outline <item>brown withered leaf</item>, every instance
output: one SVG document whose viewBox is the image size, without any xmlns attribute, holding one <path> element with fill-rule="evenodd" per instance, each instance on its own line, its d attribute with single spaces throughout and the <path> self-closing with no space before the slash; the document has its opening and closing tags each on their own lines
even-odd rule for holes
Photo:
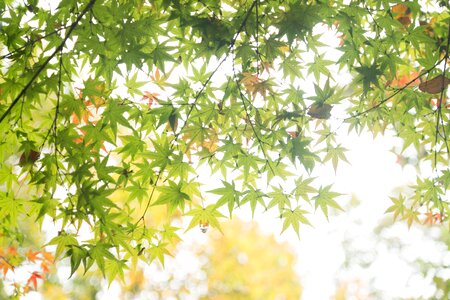
<svg viewBox="0 0 450 300">
<path fill-rule="evenodd" d="M 412 21 L 412 14 L 410 9 L 407 5 L 400 3 L 391 7 L 391 10 L 394 15 L 394 18 L 399 21 L 402 25 L 407 26 L 411 25 Z"/>
<path fill-rule="evenodd" d="M 332 105 L 324 103 L 313 103 L 310 107 L 307 113 L 309 115 L 313 118 L 320 119 L 329 119 L 331 115 L 331 113 Z"/>
<path fill-rule="evenodd" d="M 422 92 L 426 92 L 431 94 L 435 94 L 439 93 L 447 87 L 450 83 L 450 79 L 442 75 L 439 75 L 431 79 L 421 83 L 419 86 L 419 88 Z"/>
</svg>

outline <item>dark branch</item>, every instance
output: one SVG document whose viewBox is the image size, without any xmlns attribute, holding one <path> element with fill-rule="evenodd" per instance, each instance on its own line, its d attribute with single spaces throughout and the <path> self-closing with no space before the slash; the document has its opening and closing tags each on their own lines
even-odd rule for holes
<svg viewBox="0 0 450 300">
<path fill-rule="evenodd" d="M 82 18 L 92 7 L 97 0 L 90 0 L 90 1 L 80 14 L 79 14 L 77 18 L 70 26 L 67 33 L 62 41 L 59 45 L 53 52 L 44 62 L 39 68 L 30 80 L 16 97 L 12 102 L 8 108 L 2 115 L 0 118 L 0 125 L 6 117 L 11 113 L 12 109 L 16 106 L 19 101 L 25 94 L 40 74 L 47 66 L 50 61 L 54 58 L 57 53 L 61 51 L 64 47 L 66 42 L 69 38 L 76 27 Z"/>
</svg>

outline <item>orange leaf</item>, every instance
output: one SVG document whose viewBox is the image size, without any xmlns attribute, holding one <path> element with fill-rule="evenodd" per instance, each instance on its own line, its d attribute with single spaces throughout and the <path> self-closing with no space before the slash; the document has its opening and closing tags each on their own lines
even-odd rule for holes
<svg viewBox="0 0 450 300">
<path fill-rule="evenodd" d="M 0 270 L 2 271 L 3 275 L 5 277 L 9 270 L 10 270 L 14 271 L 14 267 L 7 262 L 3 257 L 0 257 Z"/>
<path fill-rule="evenodd" d="M 52 263 L 54 261 L 54 257 L 53 254 L 44 250 L 41 252 L 44 259 L 46 261 L 50 263 Z"/>
<path fill-rule="evenodd" d="M 408 86 L 410 86 L 410 87 L 420 85 L 419 72 L 412 72 L 409 74 L 402 75 L 400 76 L 396 76 L 396 79 L 394 79 L 391 81 L 387 83 L 387 85 L 398 88 L 402 88 L 406 86 L 409 82 L 415 78 L 418 78 Z"/>
<path fill-rule="evenodd" d="M 50 271 L 49 266 L 47 263 L 48 262 L 43 261 L 40 266 L 42 271 L 44 274 L 49 272 Z"/>
<path fill-rule="evenodd" d="M 27 282 L 26 286 L 30 286 L 31 283 L 36 291 L 37 288 L 37 279 L 42 279 L 42 275 L 39 272 L 35 271 L 34 271 L 29 278 Z"/>
<path fill-rule="evenodd" d="M 12 246 L 11 245 L 8 249 L 8 255 L 17 255 L 17 251 L 16 247 Z"/>
<path fill-rule="evenodd" d="M 33 263 L 37 261 L 35 260 L 40 260 L 41 258 L 37 256 L 41 253 L 39 252 L 35 252 L 30 249 L 29 249 L 27 253 L 26 254 L 27 259 L 31 262 Z"/>
<path fill-rule="evenodd" d="M 436 94 L 441 92 L 446 88 L 449 83 L 450 85 L 450 79 L 446 77 L 441 74 L 437 76 L 430 80 L 428 80 L 424 82 L 419 85 L 419 89 L 423 92 L 426 92 L 432 94 Z"/>
<path fill-rule="evenodd" d="M 423 225 L 432 225 L 434 222 L 434 217 L 432 212 L 426 212 L 425 214 L 425 218 L 423 222 Z"/>
<path fill-rule="evenodd" d="M 154 102 L 158 100 L 156 97 L 160 95 L 156 93 L 152 93 L 148 91 L 145 91 L 144 94 L 143 99 L 142 97 L 141 101 L 147 100 L 148 102 L 148 106 L 150 109 Z"/>
<path fill-rule="evenodd" d="M 400 3 L 391 7 L 391 10 L 394 15 L 394 18 L 399 21 L 399 22 L 405 26 L 409 26 L 411 23 L 412 14 L 410 9 L 407 5 Z"/>
</svg>

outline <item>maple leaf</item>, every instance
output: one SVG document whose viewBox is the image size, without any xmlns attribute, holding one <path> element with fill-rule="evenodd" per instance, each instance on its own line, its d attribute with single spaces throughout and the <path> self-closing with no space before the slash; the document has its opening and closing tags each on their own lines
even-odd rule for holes
<svg viewBox="0 0 450 300">
<path fill-rule="evenodd" d="M 150 109 L 154 103 L 158 101 L 158 98 L 156 98 L 160 95 L 157 93 L 153 93 L 148 91 L 144 91 L 144 95 L 141 100 L 142 101 L 148 101 L 148 108 Z"/>
<path fill-rule="evenodd" d="M 389 86 L 397 88 L 401 88 L 405 87 L 409 82 L 410 84 L 407 86 L 412 87 L 416 86 L 420 84 L 419 72 L 414 71 L 408 74 L 405 74 L 400 76 L 396 76 L 396 78 L 390 81 L 386 82 L 386 85 Z M 410 82 L 414 79 L 416 79 L 411 83 Z"/>
<path fill-rule="evenodd" d="M 186 230 L 187 231 L 192 228 L 198 225 L 203 226 L 207 225 L 217 229 L 222 232 L 218 218 L 224 218 L 225 216 L 220 213 L 217 209 L 216 205 L 212 204 L 204 208 L 198 205 L 197 208 L 192 209 L 185 215 L 192 216 L 191 222 L 189 224 Z"/>
<path fill-rule="evenodd" d="M 167 255 L 171 256 L 170 252 L 166 249 L 167 243 L 162 243 L 160 242 L 156 245 L 152 245 L 150 252 L 150 262 L 154 261 L 156 258 L 164 267 L 164 256 Z"/>
<path fill-rule="evenodd" d="M 9 263 L 6 259 L 6 258 L 1 255 L 0 256 L 0 269 L 2 272 L 4 277 L 6 276 L 9 270 L 15 271 L 14 270 L 14 266 Z"/>
<path fill-rule="evenodd" d="M 30 248 L 26 254 L 26 257 L 29 261 L 33 263 L 37 261 L 35 260 L 41 260 L 41 259 L 38 255 L 42 252 L 36 251 L 36 252 L 31 249 Z"/>
<path fill-rule="evenodd" d="M 173 213 L 178 206 L 184 212 L 185 202 L 190 199 L 189 195 L 181 191 L 182 189 L 182 184 L 173 182 L 174 181 L 169 181 L 169 186 L 161 186 L 157 188 L 161 193 L 157 201 L 152 205 L 168 204 L 169 212 Z"/>
<path fill-rule="evenodd" d="M 406 209 L 405 211 L 404 218 L 407 222 L 408 228 L 410 228 L 411 227 L 413 222 L 420 223 L 419 218 L 418 219 L 419 212 L 413 209 Z"/>
<path fill-rule="evenodd" d="M 54 261 L 54 257 L 53 254 L 47 251 L 44 250 L 42 251 L 41 252 L 42 255 L 44 260 L 51 263 L 52 262 Z"/>
<path fill-rule="evenodd" d="M 407 26 L 411 25 L 411 21 L 412 15 L 410 8 L 407 5 L 400 3 L 397 4 L 391 7 L 391 10 L 393 14 L 395 19 L 399 21 L 402 25 Z"/>
<path fill-rule="evenodd" d="M 36 291 L 37 288 L 37 279 L 43 279 L 42 275 L 39 272 L 35 271 L 33 272 L 32 272 L 30 277 L 28 279 L 26 285 L 27 286 L 29 287 L 30 285 L 31 283 Z"/>
<path fill-rule="evenodd" d="M 336 197 L 342 195 L 339 193 L 330 191 L 331 187 L 331 185 L 329 185 L 325 187 L 320 187 L 317 195 L 312 198 L 315 202 L 315 206 L 316 210 L 319 206 L 326 217 L 328 220 L 328 207 L 332 207 L 336 209 L 343 210 L 339 205 L 334 199 Z"/>
<path fill-rule="evenodd" d="M 215 207 L 219 207 L 225 204 L 228 204 L 228 207 L 230 215 L 230 217 L 235 206 L 235 204 L 239 204 L 239 197 L 240 193 L 236 190 L 234 181 L 232 184 L 228 183 L 229 182 L 222 181 L 225 187 L 212 190 L 208 192 L 221 196 L 217 202 Z"/>
<path fill-rule="evenodd" d="M 258 76 L 258 74 L 247 72 L 245 72 L 241 75 L 243 75 L 243 79 L 241 79 L 240 83 L 243 84 L 247 91 L 253 94 L 253 93 L 255 90 L 255 85 L 260 82 L 261 82 L 261 80 Z"/>
<path fill-rule="evenodd" d="M 443 91 L 450 83 L 450 79 L 446 77 L 441 74 L 431 79 L 421 83 L 419 86 L 419 88 L 422 92 L 426 92 L 432 94 L 437 94 Z"/>
<path fill-rule="evenodd" d="M 49 272 L 50 271 L 49 266 L 47 262 L 43 261 L 44 262 L 41 262 L 40 266 L 42 271 L 44 274 Z"/>
<path fill-rule="evenodd" d="M 334 108 L 330 105 L 325 103 L 317 103 L 317 102 L 312 104 L 308 110 L 307 114 L 311 116 L 312 118 L 321 119 L 329 119 L 331 115 L 331 109 Z"/>
<path fill-rule="evenodd" d="M 348 150 L 346 148 L 342 147 L 339 145 L 335 146 L 337 147 L 329 147 L 325 149 L 326 153 L 325 157 L 323 161 L 325 162 L 329 160 L 331 160 L 333 165 L 334 170 L 336 173 L 339 160 L 342 160 L 348 163 L 349 163 L 344 153 Z"/>
<path fill-rule="evenodd" d="M 369 91 L 371 87 L 372 84 L 376 86 L 379 86 L 379 76 L 383 73 L 382 71 L 377 64 L 376 65 L 375 63 L 370 66 L 366 66 L 364 65 L 360 67 L 356 67 L 355 69 L 359 74 L 359 81 L 363 83 L 363 94 L 366 95 Z"/>
<path fill-rule="evenodd" d="M 281 214 L 281 218 L 283 218 L 283 225 L 281 233 L 282 233 L 290 226 L 293 228 L 299 238 L 300 238 L 299 232 L 300 224 L 301 223 L 309 225 L 311 225 L 310 223 L 304 215 L 308 213 L 307 211 L 300 209 L 300 207 L 296 207 L 295 209 L 291 210 L 292 209 L 287 209 Z"/>
</svg>

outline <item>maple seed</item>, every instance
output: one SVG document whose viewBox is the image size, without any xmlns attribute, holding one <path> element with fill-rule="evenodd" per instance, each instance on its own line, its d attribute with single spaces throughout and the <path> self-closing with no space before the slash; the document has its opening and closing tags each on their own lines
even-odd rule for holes
<svg viewBox="0 0 450 300">
<path fill-rule="evenodd" d="M 199 224 L 200 229 L 202 233 L 206 233 L 209 227 L 209 222 L 207 221 L 200 221 Z"/>
<path fill-rule="evenodd" d="M 439 75 L 434 78 L 430 80 L 424 82 L 419 85 L 419 89 L 423 92 L 426 92 L 432 94 L 436 94 L 441 92 L 446 88 L 449 83 L 450 85 L 450 79 L 442 75 Z"/>
</svg>

